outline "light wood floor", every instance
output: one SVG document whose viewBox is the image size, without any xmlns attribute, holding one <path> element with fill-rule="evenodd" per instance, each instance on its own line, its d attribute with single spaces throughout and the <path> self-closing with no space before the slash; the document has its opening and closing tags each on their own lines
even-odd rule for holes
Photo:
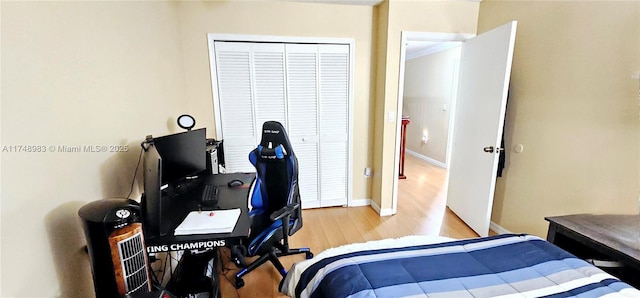
<svg viewBox="0 0 640 298">
<path fill-rule="evenodd" d="M 397 214 L 381 218 L 370 206 L 349 208 L 339 207 L 331 208 L 309 209 L 303 211 L 304 227 L 290 238 L 290 247 L 309 247 L 316 254 L 326 249 L 346 244 L 388 238 L 395 238 L 410 235 L 438 235 L 455 238 L 470 238 L 478 236 L 445 206 L 446 200 L 446 170 L 429 164 L 407 154 L 405 165 L 405 173 L 407 179 L 399 180 L 398 203 Z M 237 290 L 233 287 L 234 274 L 238 271 L 232 263 L 226 261 L 224 273 L 221 277 L 222 297 L 288 297 L 278 292 L 277 287 L 281 277 L 274 267 L 268 262 L 246 276 L 244 288 Z M 282 257 L 281 261 L 288 270 L 294 262 L 304 260 L 304 254 L 294 256 Z M 222 250 L 223 255 L 228 258 L 229 250 Z"/>
</svg>

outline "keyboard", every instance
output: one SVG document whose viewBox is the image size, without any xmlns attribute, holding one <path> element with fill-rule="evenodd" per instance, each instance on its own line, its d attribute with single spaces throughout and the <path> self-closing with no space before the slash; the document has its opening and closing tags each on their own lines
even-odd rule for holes
<svg viewBox="0 0 640 298">
<path fill-rule="evenodd" d="M 201 202 L 203 206 L 213 206 L 217 205 L 218 201 L 219 188 L 217 186 L 209 184 L 206 184 L 203 189 L 202 193 Z"/>
</svg>

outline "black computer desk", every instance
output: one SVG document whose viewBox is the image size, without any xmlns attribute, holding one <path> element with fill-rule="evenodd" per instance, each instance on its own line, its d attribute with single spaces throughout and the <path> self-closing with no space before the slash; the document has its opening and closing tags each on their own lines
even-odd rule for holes
<svg viewBox="0 0 640 298">
<path fill-rule="evenodd" d="M 213 297 L 219 296 L 217 272 L 214 268 L 212 276 L 204 276 L 209 266 L 216 268 L 215 262 L 219 247 L 228 246 L 239 243 L 243 239 L 249 237 L 250 219 L 248 215 L 248 199 L 250 188 L 255 177 L 255 173 L 231 173 L 229 174 L 218 174 L 200 177 L 198 183 L 211 184 L 219 187 L 219 200 L 216 207 L 202 207 L 200 203 L 200 193 L 196 191 L 189 192 L 184 195 L 170 199 L 170 205 L 166 206 L 170 211 L 169 215 L 162 220 L 169 220 L 170 229 L 166 235 L 151 237 L 144 236 L 148 254 L 161 253 L 175 251 L 184 251 L 183 255 L 166 289 L 179 295 L 204 292 L 206 287 L 213 290 Z M 189 212 L 201 209 L 205 212 L 209 210 L 222 209 L 234 209 L 241 208 L 241 213 L 234 229 L 231 233 L 222 233 L 174 236 L 173 232 Z M 243 181 L 244 185 L 237 187 L 229 187 L 226 183 L 235 179 Z"/>
</svg>

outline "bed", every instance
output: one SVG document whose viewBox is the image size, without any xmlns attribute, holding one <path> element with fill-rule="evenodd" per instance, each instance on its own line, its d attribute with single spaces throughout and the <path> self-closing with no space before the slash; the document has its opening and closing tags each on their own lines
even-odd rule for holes
<svg viewBox="0 0 640 298">
<path fill-rule="evenodd" d="M 484 297 L 640 297 L 640 292 L 598 268 L 535 236 L 510 234 L 480 238 L 457 240 L 441 237 L 415 236 L 349 245 L 324 251 L 312 259 L 294 264 L 280 286 L 280 291 L 291 297 Z"/>
</svg>

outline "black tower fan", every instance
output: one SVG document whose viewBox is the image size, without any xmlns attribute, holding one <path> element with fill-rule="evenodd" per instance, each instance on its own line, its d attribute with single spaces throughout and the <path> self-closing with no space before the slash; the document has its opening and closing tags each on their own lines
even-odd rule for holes
<svg viewBox="0 0 640 298">
<path fill-rule="evenodd" d="M 86 204 L 77 212 L 82 220 L 91 262 L 95 293 L 97 298 L 112 298 L 151 292 L 150 272 L 142 228 L 139 205 L 136 201 L 125 199 L 103 199 Z"/>
</svg>

